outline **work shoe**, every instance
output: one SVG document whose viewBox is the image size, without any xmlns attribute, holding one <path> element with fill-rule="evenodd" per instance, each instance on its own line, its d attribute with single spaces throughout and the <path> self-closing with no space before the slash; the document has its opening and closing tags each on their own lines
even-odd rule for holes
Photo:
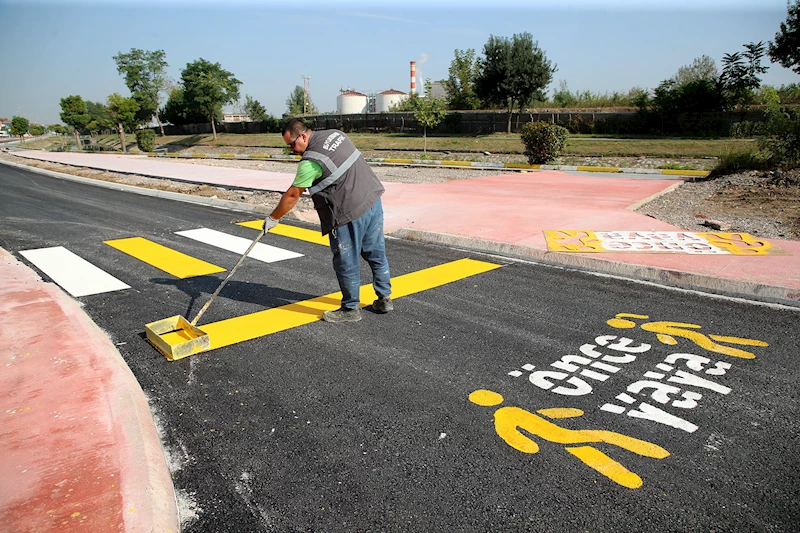
<svg viewBox="0 0 800 533">
<path fill-rule="evenodd" d="M 326 311 L 323 314 L 322 319 L 327 322 L 335 323 L 344 322 L 356 322 L 361 320 L 361 316 L 360 309 L 356 308 L 355 309 L 339 308 L 338 310 Z"/>
<path fill-rule="evenodd" d="M 379 298 L 374 301 L 372 306 L 374 311 L 377 313 L 384 314 L 394 310 L 393 302 L 390 297 L 382 297 L 384 298 Z"/>
</svg>

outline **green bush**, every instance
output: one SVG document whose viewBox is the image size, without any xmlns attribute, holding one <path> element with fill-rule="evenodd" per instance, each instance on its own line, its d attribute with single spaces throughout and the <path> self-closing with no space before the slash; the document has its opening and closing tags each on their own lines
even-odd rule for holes
<svg viewBox="0 0 800 533">
<path fill-rule="evenodd" d="M 764 134 L 758 138 L 758 145 L 761 150 L 768 153 L 772 164 L 776 166 L 790 169 L 800 166 L 800 115 L 794 110 L 774 106 L 767 109 L 767 118 Z"/>
<path fill-rule="evenodd" d="M 747 170 L 768 170 L 772 165 L 768 158 L 759 151 L 753 150 L 748 150 L 744 151 L 729 152 L 720 156 L 719 161 L 709 174 L 712 178 L 729 174 L 733 174 Z"/>
<path fill-rule="evenodd" d="M 557 158 L 566 145 L 569 135 L 568 130 L 561 126 L 545 122 L 532 122 L 524 125 L 521 134 L 521 139 L 525 147 L 524 153 L 527 157 L 529 164 L 544 164 Z"/>
<path fill-rule="evenodd" d="M 150 129 L 146 129 L 142 130 L 136 130 L 136 137 L 137 145 L 140 150 L 144 152 L 152 152 L 155 148 L 155 137 L 156 135 L 154 131 Z"/>
</svg>

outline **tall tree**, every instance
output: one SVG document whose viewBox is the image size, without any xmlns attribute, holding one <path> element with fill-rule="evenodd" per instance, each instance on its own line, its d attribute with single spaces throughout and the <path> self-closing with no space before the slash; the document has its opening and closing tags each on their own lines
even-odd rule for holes
<svg viewBox="0 0 800 533">
<path fill-rule="evenodd" d="M 116 63 L 119 74 L 123 76 L 132 96 L 139 103 L 140 109 L 138 117 L 144 122 L 149 121 L 154 114 L 163 137 L 164 131 L 159 115 L 159 95 L 167 89 L 169 82 L 166 72 L 167 63 L 165 59 L 165 54 L 164 50 L 148 51 L 133 48 L 127 53 L 119 53 L 113 57 Z"/>
<path fill-rule="evenodd" d="M 425 97 L 416 99 L 416 106 L 414 110 L 414 115 L 418 122 L 423 125 L 424 130 L 424 154 L 427 150 L 427 129 L 436 127 L 447 114 L 447 109 L 445 101 L 439 98 L 434 97 L 432 93 L 432 84 L 430 79 L 426 79 L 424 86 L 425 92 Z"/>
<path fill-rule="evenodd" d="M 11 125 L 9 130 L 12 135 L 22 137 L 29 131 L 30 125 L 29 120 L 26 118 L 18 116 L 13 116 L 12 118 Z M 24 137 L 23 140 L 24 143 Z"/>
<path fill-rule="evenodd" d="M 186 101 L 183 94 L 183 87 L 178 86 L 172 89 L 169 94 L 169 98 L 161 111 L 161 116 L 167 121 L 177 126 L 181 126 L 185 124 L 197 124 L 201 122 L 205 122 L 206 118 L 198 109 L 189 105 Z"/>
<path fill-rule="evenodd" d="M 114 93 L 108 96 L 107 105 L 109 114 L 116 124 L 117 131 L 119 135 L 123 153 L 126 149 L 125 130 L 133 131 L 138 123 L 137 112 L 139 109 L 139 103 L 133 98 L 127 98 L 122 96 L 117 93 Z"/>
<path fill-rule="evenodd" d="M 447 102 L 450 110 L 467 110 L 476 109 L 479 105 L 479 100 L 475 93 L 475 81 L 478 74 L 478 63 L 474 49 L 460 50 L 456 49 L 454 58 L 449 68 L 449 77 L 442 83 L 447 93 Z"/>
<path fill-rule="evenodd" d="M 787 17 L 786 21 L 780 24 L 780 32 L 776 33 L 774 42 L 769 42 L 769 55 L 772 62 L 780 63 L 783 67 L 791 69 L 796 73 L 800 75 L 800 0 L 796 0 L 793 2 L 787 2 Z"/>
<path fill-rule="evenodd" d="M 188 64 L 182 72 L 183 96 L 186 104 L 199 110 L 211 123 L 214 140 L 217 138 L 215 124 L 215 120 L 221 118 L 223 106 L 235 102 L 239 99 L 239 87 L 241 83 L 232 73 L 223 69 L 219 63 L 212 63 L 201 58 Z"/>
<path fill-rule="evenodd" d="M 288 115 L 293 116 L 297 116 L 305 114 L 318 114 L 318 110 L 311 100 L 306 94 L 302 87 L 298 85 L 294 89 L 290 94 L 286 101 L 287 111 Z"/>
<path fill-rule="evenodd" d="M 533 100 L 542 100 L 546 98 L 545 90 L 549 85 L 557 68 L 553 66 L 539 47 L 538 42 L 534 42 L 530 33 L 515 34 L 511 39 L 491 36 L 484 47 L 484 57 L 479 63 L 479 72 L 475 84 L 475 90 L 478 97 L 490 103 L 507 107 L 507 132 L 511 133 L 511 120 L 514 107 L 518 104 L 520 111 Z"/>
<path fill-rule="evenodd" d="M 87 111 L 91 118 L 90 122 L 85 126 L 92 134 L 105 130 L 112 130 L 116 129 L 116 125 L 112 117 L 110 116 L 109 111 L 106 105 L 100 102 L 96 102 L 86 101 Z"/>
<path fill-rule="evenodd" d="M 60 104 L 62 111 L 60 115 L 61 120 L 66 124 L 73 127 L 77 148 L 79 152 L 81 148 L 79 130 L 83 129 L 91 121 L 91 117 L 88 113 L 86 104 L 80 95 L 72 95 L 60 100 Z"/>
<path fill-rule="evenodd" d="M 759 75 L 765 73 L 768 68 L 761 65 L 761 60 L 764 54 L 765 46 L 763 42 L 751 43 L 744 45 L 746 51 L 729 54 L 725 54 L 722 61 L 723 65 L 723 70 L 720 78 L 720 82 L 732 107 L 749 105 L 753 97 L 753 92 L 761 86 Z"/>
<path fill-rule="evenodd" d="M 254 99 L 249 95 L 245 95 L 245 102 L 243 106 L 243 110 L 250 118 L 254 122 L 260 122 L 265 120 L 267 116 L 267 110 L 259 101 Z"/>
<path fill-rule="evenodd" d="M 714 59 L 706 55 L 694 59 L 691 65 L 682 66 L 678 70 L 674 78 L 677 86 L 681 86 L 691 82 L 702 80 L 712 81 L 716 81 L 719 75 Z"/>
</svg>

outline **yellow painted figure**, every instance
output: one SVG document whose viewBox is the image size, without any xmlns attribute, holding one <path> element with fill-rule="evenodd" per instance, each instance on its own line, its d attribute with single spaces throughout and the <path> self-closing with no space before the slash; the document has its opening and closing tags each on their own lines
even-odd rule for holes
<svg viewBox="0 0 800 533">
<path fill-rule="evenodd" d="M 574 430 L 563 428 L 538 415 L 518 407 L 501 407 L 494 412 L 495 429 L 497 433 L 509 446 L 524 453 L 533 454 L 538 452 L 539 445 L 519 429 L 553 443 L 569 445 L 599 443 L 611 444 L 642 456 L 658 459 L 662 459 L 670 455 L 668 451 L 654 444 L 611 431 L 601 430 Z M 632 489 L 639 488 L 643 483 L 640 477 L 593 446 L 565 446 L 566 450 L 587 465 L 618 484 Z M 486 406 L 500 405 L 504 400 L 501 394 L 488 390 L 476 390 L 470 394 L 469 400 L 477 405 Z M 583 415 L 582 410 L 570 408 L 538 410 L 539 414 L 551 419 L 578 417 Z"/>
<path fill-rule="evenodd" d="M 648 322 L 641 325 L 641 329 L 656 333 L 659 341 L 668 345 L 676 345 L 678 341 L 674 337 L 682 337 L 709 351 L 725 355 L 746 359 L 752 359 L 756 357 L 754 353 L 744 350 L 719 344 L 716 341 L 747 346 L 755 346 L 766 347 L 768 343 L 758 340 L 728 336 L 712 335 L 707 336 L 694 330 L 701 329 L 701 325 L 675 322 L 662 321 L 658 322 Z M 607 324 L 615 328 L 622 329 L 635 328 L 637 324 L 627 318 L 642 319 L 648 319 L 649 315 L 642 315 L 623 313 L 619 313 L 612 319 L 608 320 Z"/>
</svg>

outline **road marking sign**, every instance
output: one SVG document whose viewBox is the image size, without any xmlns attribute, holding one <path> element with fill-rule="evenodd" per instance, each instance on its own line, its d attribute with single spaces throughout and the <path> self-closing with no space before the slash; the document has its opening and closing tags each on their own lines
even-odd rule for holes
<svg viewBox="0 0 800 533">
<path fill-rule="evenodd" d="M 74 297 L 78 297 L 126 289 L 131 287 L 123 282 L 65 248 L 60 246 L 56 247 L 21 251 L 19 253 L 48 276 L 57 284 Z"/>
<path fill-rule="evenodd" d="M 215 349 L 304 325 L 320 320 L 324 311 L 339 309 L 341 302 L 341 291 L 311 299 L 200 326 L 210 337 L 210 349 Z M 463 259 L 392 278 L 392 298 L 396 299 L 499 268 L 502 265 L 469 259 Z M 363 285 L 360 292 L 361 308 L 370 305 L 377 298 L 372 285 Z M 163 335 L 162 339 L 171 345 L 187 341 L 179 332 Z"/>
<path fill-rule="evenodd" d="M 248 248 L 252 244 L 252 240 L 232 235 L 207 228 L 200 228 L 198 229 L 176 232 L 176 234 L 226 250 L 242 255 Z M 301 257 L 304 255 L 298 253 L 262 243 L 258 243 L 250 253 L 248 257 L 269 263 Z"/>
<path fill-rule="evenodd" d="M 108 245 L 174 276 L 181 279 L 223 272 L 224 268 L 201 260 L 141 237 L 103 241 Z"/>
<path fill-rule="evenodd" d="M 768 241 L 745 233 L 736 233 L 672 231 L 602 231 L 580 230 L 543 230 L 549 251 L 589 253 L 607 252 L 646 253 L 681 253 L 697 255 L 721 255 L 730 254 L 742 256 L 787 255 L 786 251 L 776 247 Z"/>
</svg>

